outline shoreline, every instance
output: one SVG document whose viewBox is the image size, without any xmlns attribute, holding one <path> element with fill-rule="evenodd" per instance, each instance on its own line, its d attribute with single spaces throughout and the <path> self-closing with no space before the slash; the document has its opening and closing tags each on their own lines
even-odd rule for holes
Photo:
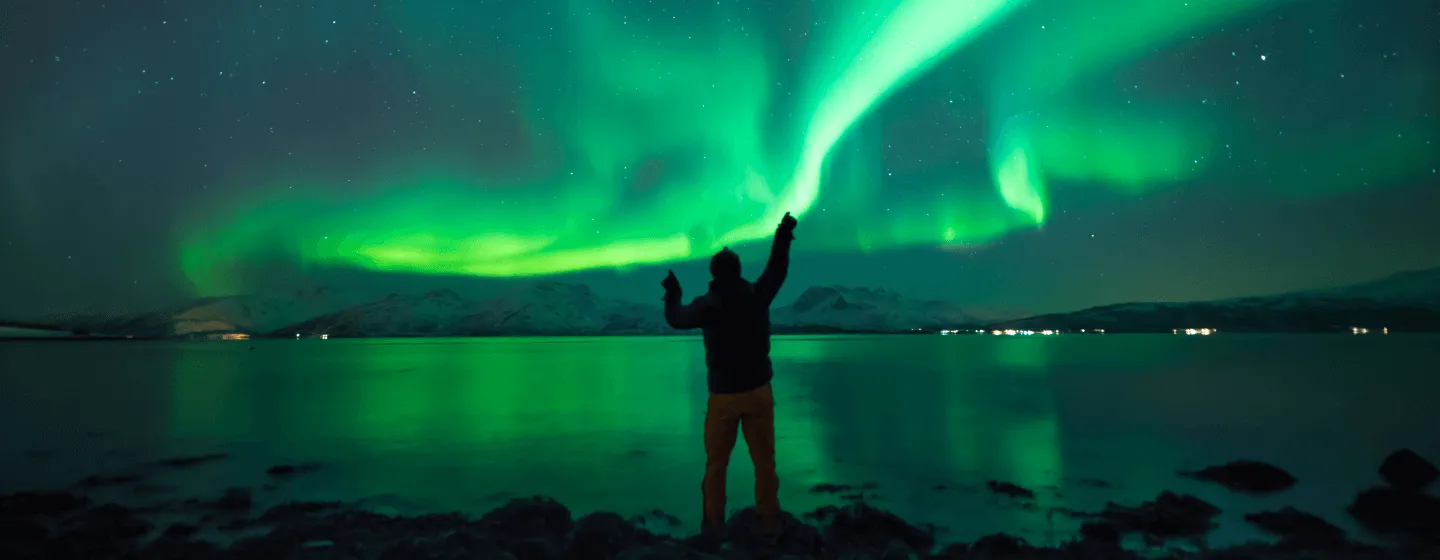
<svg viewBox="0 0 1440 560">
<path fill-rule="evenodd" d="M 603 511 L 576 517 L 564 504 L 544 496 L 518 498 L 476 517 L 452 512 L 389 516 L 363 508 L 359 502 L 286 502 L 261 510 L 247 488 L 232 488 L 216 496 L 164 500 L 148 504 L 120 505 L 90 495 L 108 488 L 144 486 L 154 476 L 211 465 L 231 458 L 221 453 L 153 460 L 123 474 L 86 476 L 70 488 L 0 495 L 0 558 L 504 558 L 527 559 L 754 558 L 1201 558 L 1440 558 L 1440 500 L 1423 489 L 1436 479 L 1435 467 L 1412 452 L 1400 450 L 1384 461 L 1376 485 L 1358 494 L 1347 511 L 1367 532 L 1352 536 L 1319 517 L 1289 507 L 1245 513 L 1244 518 L 1274 540 L 1211 548 L 1205 545 L 1220 509 L 1195 497 L 1167 491 L 1137 505 L 1107 504 L 1101 511 L 1047 510 L 1045 514 L 1071 517 L 1081 524 L 1077 535 L 1052 543 L 1032 543 L 1019 536 L 997 533 L 969 542 L 940 544 L 936 525 L 911 523 L 864 500 L 868 487 L 821 483 L 809 491 L 834 496 L 841 502 L 797 515 L 784 513 L 784 531 L 774 540 L 761 537 L 753 506 L 731 514 L 723 539 L 687 533 L 678 518 L 658 510 L 634 517 Z M 1279 467 L 1251 461 L 1237 461 L 1178 475 L 1254 495 L 1282 493 L 1299 482 Z M 324 475 L 322 464 L 274 465 L 264 473 L 274 482 Z M 984 491 L 1023 503 L 1036 497 L 1032 490 L 1004 481 L 988 481 Z"/>
<path fill-rule="evenodd" d="M 1314 331 L 1278 331 L 1230 332 L 1223 335 L 1197 336 L 1179 335 L 1169 332 L 1133 331 L 1097 333 L 1068 333 L 1044 336 L 1009 336 L 984 333 L 964 333 L 944 335 L 937 331 L 778 331 L 771 334 L 776 337 L 811 336 L 938 336 L 989 338 L 1058 338 L 1106 336 L 1161 336 L 1183 338 L 1205 339 L 1276 335 L 1324 336 L 1354 338 L 1360 336 L 1376 338 L 1404 338 L 1412 336 L 1433 336 L 1440 331 L 1410 331 L 1385 335 L 1354 335 L 1348 332 Z M 431 335 L 357 336 L 332 336 L 326 341 L 363 340 L 487 339 L 560 338 L 700 338 L 698 333 L 677 332 L 673 333 L 603 333 L 581 334 L 514 334 L 435 336 Z M 258 341 L 323 340 L 315 337 L 267 336 L 233 340 L 211 340 L 186 337 L 95 336 L 13 337 L 0 337 L 0 343 L 15 342 L 183 342 L 208 343 L 241 343 Z"/>
</svg>

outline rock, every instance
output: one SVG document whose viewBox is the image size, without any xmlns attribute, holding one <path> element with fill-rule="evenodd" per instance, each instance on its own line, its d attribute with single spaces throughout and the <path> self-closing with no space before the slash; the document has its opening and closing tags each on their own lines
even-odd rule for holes
<svg viewBox="0 0 1440 560">
<path fill-rule="evenodd" d="M 966 558 L 1002 558 L 1015 556 L 1029 549 L 1030 545 L 1022 538 L 1002 533 L 998 533 L 983 537 L 971 545 L 967 554 Z"/>
<path fill-rule="evenodd" d="M 511 500 L 503 506 L 485 514 L 479 522 L 491 534 L 505 541 L 517 541 L 532 538 L 560 541 L 572 530 L 573 522 L 570 511 L 563 505 L 551 498 L 539 496 L 529 498 L 519 498 Z"/>
<path fill-rule="evenodd" d="M 843 484 L 821 483 L 811 487 L 810 492 L 813 493 L 822 493 L 837 494 L 849 492 L 853 489 L 851 485 Z"/>
<path fill-rule="evenodd" d="M 1319 517 L 1290 507 L 1286 507 L 1280 510 L 1249 513 L 1244 516 L 1245 520 L 1265 531 L 1290 541 L 1301 543 L 1316 543 L 1321 544 L 1337 542 L 1345 539 L 1344 531 Z"/>
<path fill-rule="evenodd" d="M 723 535 L 718 532 L 702 531 L 702 532 L 685 538 L 680 541 L 682 545 L 691 550 L 701 553 L 713 555 L 719 553 L 723 544 Z"/>
<path fill-rule="evenodd" d="M 502 548 L 487 536 L 475 531 L 467 529 L 463 529 L 454 532 L 444 539 L 443 549 L 457 555 L 461 558 L 515 558 L 512 554 Z"/>
<path fill-rule="evenodd" d="M 134 486 L 132 489 L 137 495 L 146 496 L 151 496 L 174 492 L 177 488 L 169 485 L 149 483 L 141 483 Z"/>
<path fill-rule="evenodd" d="M 539 538 L 529 538 L 512 542 L 508 549 L 511 554 L 518 560 L 558 560 L 562 558 L 561 548 L 550 540 Z"/>
<path fill-rule="evenodd" d="M 1430 462 L 1409 449 L 1402 449 L 1393 453 L 1386 458 L 1378 472 L 1388 484 L 1403 490 L 1418 491 L 1432 483 L 1440 476 L 1440 469 Z"/>
<path fill-rule="evenodd" d="M 378 556 L 378 560 L 405 560 L 420 559 L 443 560 L 466 560 L 480 558 L 502 560 L 515 560 L 516 556 L 488 541 L 483 541 L 474 548 L 462 548 L 452 544 L 452 540 L 407 539 L 399 536 L 382 545 L 385 549 Z M 312 548 L 304 551 L 303 558 L 364 558 L 363 549 L 354 555 L 338 550 L 333 550 L 334 543 L 330 541 L 330 546 L 322 549 Z"/>
<path fill-rule="evenodd" d="M 1081 525 L 1080 534 L 1084 540 L 1113 544 L 1118 544 L 1121 539 L 1121 535 L 1114 525 L 1103 522 L 1086 522 Z"/>
<path fill-rule="evenodd" d="M 1197 537 L 1208 533 L 1214 526 L 1213 519 L 1222 512 L 1214 506 L 1190 495 L 1179 495 L 1167 491 L 1162 493 L 1154 500 L 1135 507 L 1122 506 L 1112 502 L 1097 516 L 1110 523 L 1119 533 L 1137 533 L 1162 540 L 1179 537 Z"/>
<path fill-rule="evenodd" d="M 781 530 L 778 537 L 769 537 L 762 533 L 758 514 L 753 506 L 738 511 L 728 520 L 724 529 L 724 534 L 734 549 L 748 557 L 782 555 L 786 554 L 803 557 L 817 556 L 821 548 L 822 539 L 820 530 L 802 522 L 787 512 L 781 512 Z"/>
<path fill-rule="evenodd" d="M 51 537 L 51 531 L 47 526 L 34 519 L 10 517 L 0 517 L 0 543 L 16 541 L 30 543 L 43 543 Z"/>
<path fill-rule="evenodd" d="M 101 506 L 84 511 L 67 521 L 62 529 L 62 539 L 97 544 L 138 538 L 150 532 L 153 527 L 151 523 L 135 516 L 129 508 L 114 504 L 106 504 Z"/>
<path fill-rule="evenodd" d="M 194 560 L 210 558 L 221 558 L 226 556 L 218 546 L 209 542 L 189 540 L 176 537 L 164 537 L 157 539 L 144 549 L 142 557 L 148 560 Z"/>
<path fill-rule="evenodd" d="M 700 560 L 714 559 L 718 557 L 686 547 L 672 541 L 666 541 L 653 544 L 629 548 L 612 557 L 616 560 Z"/>
<path fill-rule="evenodd" d="M 570 541 L 568 554 L 569 558 L 576 560 L 598 560 L 610 558 L 628 548 L 649 545 L 657 540 L 652 534 L 629 523 L 618 514 L 610 512 L 597 512 L 582 517 L 575 522 Z"/>
<path fill-rule="evenodd" d="M 1007 482 L 990 480 L 986 484 L 992 492 L 1019 499 L 1032 499 L 1036 496 L 1032 490 Z"/>
<path fill-rule="evenodd" d="M 220 498 L 208 505 L 213 509 L 230 512 L 240 512 L 247 511 L 252 507 L 253 501 L 250 491 L 243 488 L 230 488 L 225 491 Z"/>
<path fill-rule="evenodd" d="M 961 560 L 967 556 L 970 548 L 969 543 L 960 542 L 956 542 L 943 547 L 939 552 L 931 557 L 947 560 Z"/>
<path fill-rule="evenodd" d="M 854 504 L 840 509 L 822 530 L 825 548 L 829 550 L 858 550 L 874 556 L 882 555 L 893 541 L 900 541 L 914 551 L 927 553 L 934 547 L 934 536 L 929 532 L 913 526 L 894 514 L 865 504 Z"/>
<path fill-rule="evenodd" d="M 1220 484 L 1234 491 L 1252 494 L 1269 494 L 1293 487 L 1297 481 L 1294 477 L 1284 470 L 1272 465 L 1256 461 L 1243 460 L 1230 462 L 1223 465 L 1213 466 L 1197 471 L 1179 473 L 1185 477 Z"/>
<path fill-rule="evenodd" d="M 1432 536 L 1440 534 L 1440 499 L 1424 494 L 1388 487 L 1375 487 L 1359 493 L 1347 510 L 1354 518 L 1367 528 L 1380 533 L 1405 534 L 1420 536 Z"/>
<path fill-rule="evenodd" d="M 878 557 L 881 560 L 916 560 L 919 556 L 916 551 L 903 541 L 897 539 L 890 542 Z"/>
<path fill-rule="evenodd" d="M 85 498 L 61 492 L 20 492 L 0 497 L 0 515 L 25 517 L 32 516 L 56 516 L 73 511 L 87 505 L 89 501 Z"/>
<path fill-rule="evenodd" d="M 273 478 L 284 478 L 292 476 L 314 472 L 320 469 L 320 465 L 315 463 L 307 463 L 299 465 L 290 465 L 286 464 L 271 466 L 267 471 L 267 475 Z"/>
<path fill-rule="evenodd" d="M 84 478 L 77 482 L 77 486 L 87 488 L 91 488 L 120 485 L 128 484 L 138 482 L 143 479 L 140 475 L 127 474 L 125 475 L 106 476 L 102 475 L 91 475 Z"/>
<path fill-rule="evenodd" d="M 188 456 L 171 458 L 155 461 L 155 465 L 168 468 L 188 468 L 211 462 L 227 459 L 229 458 L 229 454 L 206 454 L 204 455 Z"/>
<path fill-rule="evenodd" d="M 165 537 L 187 537 L 191 536 L 199 531 L 200 527 L 196 525 L 181 522 L 183 523 L 175 523 L 166 528 L 162 536 Z"/>
<path fill-rule="evenodd" d="M 832 505 L 825 505 L 802 515 L 806 519 L 818 522 L 823 522 L 828 520 L 840 512 L 840 508 Z"/>
<path fill-rule="evenodd" d="M 272 507 L 256 519 L 257 522 L 266 524 L 290 522 L 322 512 L 335 510 L 341 507 L 341 502 L 287 502 Z"/>
<path fill-rule="evenodd" d="M 648 530 L 652 522 L 663 524 L 666 529 L 674 529 L 683 525 L 683 521 L 679 518 L 662 510 L 657 508 L 652 510 L 647 514 L 634 515 L 626 519 L 631 524 L 639 528 L 643 528 Z"/>
</svg>

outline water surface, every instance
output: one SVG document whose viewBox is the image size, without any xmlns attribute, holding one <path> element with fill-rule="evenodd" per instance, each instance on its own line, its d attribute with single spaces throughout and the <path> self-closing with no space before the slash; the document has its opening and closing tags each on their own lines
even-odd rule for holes
<svg viewBox="0 0 1440 560">
<path fill-rule="evenodd" d="M 1440 338 L 1414 336 L 1074 336 L 1053 337 L 823 336 L 777 337 L 774 347 L 778 450 L 784 507 L 797 513 L 837 500 L 808 490 L 820 482 L 879 485 L 869 500 L 917 522 L 932 522 L 949 529 L 946 538 L 970 539 L 1000 530 L 1020 533 L 1035 544 L 1066 537 L 1074 522 L 1044 514 L 1050 506 L 1097 508 L 1107 500 L 1136 502 L 1168 489 L 1194 493 L 1227 511 L 1215 541 L 1251 538 L 1241 513 L 1291 504 L 1353 529 L 1342 509 L 1355 492 L 1376 481 L 1375 468 L 1387 453 L 1404 445 L 1440 457 L 1433 396 L 1440 393 Z M 233 458 L 157 478 L 178 497 L 210 494 L 234 485 L 254 487 L 261 506 L 287 499 L 360 500 L 386 511 L 489 510 L 509 495 L 550 494 L 580 513 L 606 508 L 631 515 L 659 508 L 678 516 L 691 531 L 699 520 L 705 387 L 702 349 L 697 337 L 189 342 L 6 343 L 0 346 L 0 492 L 70 485 L 87 474 L 124 472 L 140 462 L 175 455 L 228 451 Z M 1174 472 L 1240 458 L 1271 461 L 1295 473 L 1301 485 L 1275 498 L 1250 498 L 1176 477 Z M 736 447 L 730 475 L 730 507 L 752 505 L 753 475 L 743 443 Z M 1039 507 L 1023 508 L 979 488 L 992 478 L 1035 488 Z M 321 471 L 267 488 L 265 469 L 276 463 L 323 463 Z M 157 498 L 118 487 L 111 497 L 139 503 Z M 1079 484 L 1081 478 L 1108 481 L 1111 489 Z"/>
</svg>

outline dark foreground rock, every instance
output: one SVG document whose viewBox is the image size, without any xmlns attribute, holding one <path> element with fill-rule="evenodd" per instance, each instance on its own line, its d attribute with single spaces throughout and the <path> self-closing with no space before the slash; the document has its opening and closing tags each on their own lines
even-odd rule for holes
<svg viewBox="0 0 1440 560">
<path fill-rule="evenodd" d="M 1288 541 L 1311 543 L 1323 543 L 1343 541 L 1346 537 L 1343 530 L 1317 516 L 1289 507 L 1278 510 L 1250 513 L 1243 516 L 1246 521 L 1269 533 Z"/>
<path fill-rule="evenodd" d="M 1379 469 L 1379 473 L 1386 482 L 1397 489 L 1412 491 L 1418 491 L 1434 482 L 1440 475 L 1440 470 L 1433 464 L 1413 451 L 1406 449 L 1402 449 L 1393 453 L 1386 458 Z"/>
<path fill-rule="evenodd" d="M 1036 496 L 1033 491 L 1015 484 L 1007 482 L 991 480 L 987 482 L 987 486 L 992 492 L 1018 499 L 1032 499 Z"/>
<path fill-rule="evenodd" d="M 1154 499 L 1135 506 L 1127 506 L 1111 502 L 1101 512 L 1093 513 L 1056 509 L 1050 511 L 1088 521 L 1081 527 L 1082 536 L 1089 540 L 1101 542 L 1116 542 L 1122 535 L 1133 534 L 1143 537 L 1147 543 L 1160 544 L 1172 539 L 1188 539 L 1193 540 L 1202 538 L 1215 527 L 1215 518 L 1221 513 L 1220 509 L 1198 498 L 1166 491 Z"/>
<path fill-rule="evenodd" d="M 185 469 L 205 464 L 228 459 L 230 455 L 221 453 L 176 457 L 159 460 L 153 463 L 155 466 L 172 469 Z"/>
<path fill-rule="evenodd" d="M 1249 494 L 1269 494 L 1285 490 L 1294 486 L 1297 481 L 1290 473 L 1278 467 L 1263 462 L 1242 460 L 1205 468 L 1198 471 L 1183 472 L 1179 475 L 1189 478 L 1220 484 L 1234 491 Z"/>
<path fill-rule="evenodd" d="M 653 533 L 615 513 L 597 512 L 575 519 L 565 505 L 546 497 L 518 498 L 478 518 L 457 514 L 391 516 L 353 509 L 334 502 L 297 502 L 279 505 L 241 524 L 247 531 L 228 547 L 196 539 L 207 527 L 236 521 L 213 521 L 199 525 L 179 523 L 157 530 L 139 510 L 109 503 L 92 507 L 85 499 L 60 493 L 0 496 L 0 559 L 54 558 L 99 559 L 119 558 L 334 559 L 395 560 L 405 559 L 622 560 L 667 559 L 902 559 L 1075 558 L 1128 560 L 1142 557 L 1119 547 L 1123 534 L 1194 536 L 1206 533 L 1218 509 L 1197 499 L 1166 492 L 1150 502 L 1131 507 L 1112 504 L 1085 523 L 1080 536 L 1057 547 L 1037 546 L 1016 535 L 995 534 L 967 543 L 936 544 L 934 528 L 913 524 L 893 514 L 864 503 L 822 508 L 805 517 L 820 520 L 812 525 L 785 513 L 779 535 L 762 535 L 754 508 L 744 509 L 732 516 L 720 534 L 679 539 Z M 1292 509 L 1248 515 L 1251 522 L 1282 535 L 1327 535 L 1323 538 L 1287 538 L 1280 542 L 1176 554 L 1173 558 L 1321 559 L 1330 558 L 1440 558 L 1440 549 L 1412 543 L 1409 549 L 1373 548 L 1353 544 L 1322 520 Z M 1356 503 L 1376 500 L 1363 494 Z"/>
<path fill-rule="evenodd" d="M 1390 487 L 1375 487 L 1359 493 L 1347 510 L 1355 519 L 1368 529 L 1379 533 L 1427 539 L 1440 539 L 1440 499 L 1429 495 Z"/>
<path fill-rule="evenodd" d="M 267 475 L 273 478 L 281 479 L 314 472 L 320 470 L 320 465 L 316 463 L 303 463 L 298 465 L 283 464 L 270 467 L 267 471 Z"/>
</svg>

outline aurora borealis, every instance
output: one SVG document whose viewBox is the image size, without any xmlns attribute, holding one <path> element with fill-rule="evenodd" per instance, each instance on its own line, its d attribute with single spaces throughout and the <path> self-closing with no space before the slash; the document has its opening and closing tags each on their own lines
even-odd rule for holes
<svg viewBox="0 0 1440 560">
<path fill-rule="evenodd" d="M 1440 234 L 1425 208 L 1437 207 L 1439 15 L 1426 5 L 1373 7 L 1357 0 L 736 0 L 652 3 L 594 0 L 398 1 L 359 5 L 344 1 L 178 4 L 146 0 L 120 7 L 87 1 L 11 8 L 0 61 L 14 86 L 0 93 L 4 156 L 0 163 L 0 251 L 31 272 L 4 281 L 18 308 L 236 293 L 281 270 L 307 277 L 335 270 L 422 276 L 507 278 L 570 274 L 630 296 L 643 295 L 627 275 L 694 265 L 725 244 L 754 252 L 787 210 L 803 221 L 795 269 L 802 282 L 891 285 L 927 297 L 966 291 L 971 300 L 1043 310 L 1131 299 L 1201 299 L 1338 283 L 1438 263 L 1427 249 Z"/>
</svg>

